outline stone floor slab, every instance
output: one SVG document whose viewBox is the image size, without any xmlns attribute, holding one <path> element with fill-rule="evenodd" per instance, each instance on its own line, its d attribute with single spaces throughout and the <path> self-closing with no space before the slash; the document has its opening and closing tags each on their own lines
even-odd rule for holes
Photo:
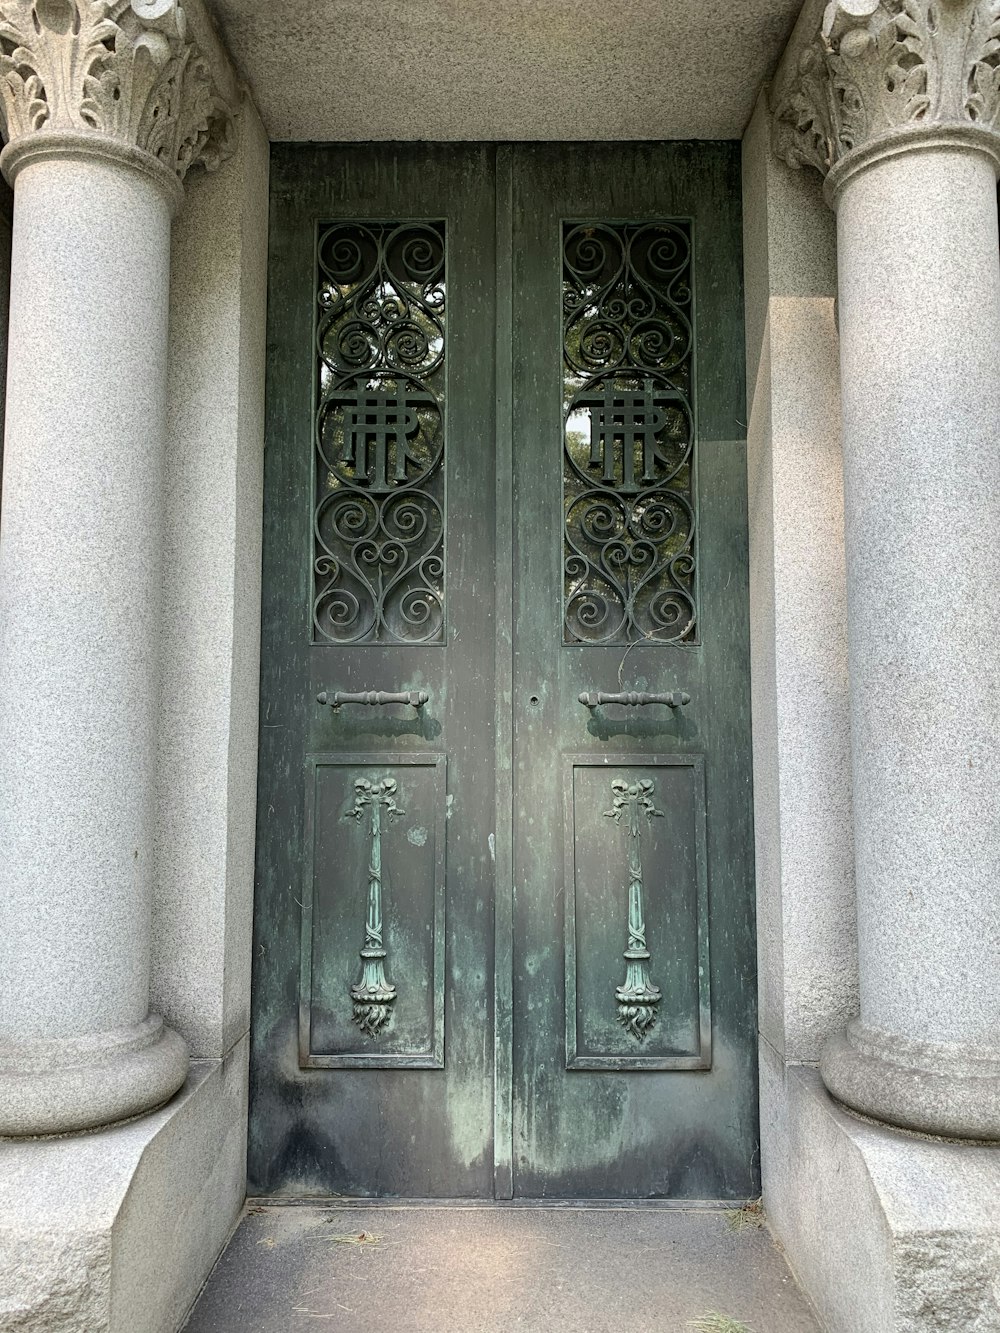
<svg viewBox="0 0 1000 1333">
<path fill-rule="evenodd" d="M 735 1231 L 721 1211 L 617 1207 L 501 1206 L 304 1206 L 250 1206 L 189 1319 L 185 1333 L 387 1333 L 690 1333 L 697 1329 L 728 1331 L 726 1323 L 698 1323 L 713 1312 L 733 1319 L 732 1333 L 821 1333 L 821 1329 L 765 1227 Z"/>
</svg>

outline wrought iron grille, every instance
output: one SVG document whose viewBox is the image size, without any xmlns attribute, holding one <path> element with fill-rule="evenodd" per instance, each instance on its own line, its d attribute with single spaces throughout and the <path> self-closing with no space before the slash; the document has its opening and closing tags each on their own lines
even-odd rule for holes
<svg viewBox="0 0 1000 1333">
<path fill-rule="evenodd" d="M 685 221 L 626 223 L 566 222 L 563 226 L 564 502 L 564 642 L 571 644 L 692 643 L 696 641 L 695 563 L 693 309 L 690 225 Z"/>
<path fill-rule="evenodd" d="M 444 222 L 339 222 L 321 228 L 318 243 L 316 355 L 318 359 L 315 452 L 313 631 L 316 642 L 443 644 L 445 620 L 444 502 L 446 266 Z"/>
</svg>

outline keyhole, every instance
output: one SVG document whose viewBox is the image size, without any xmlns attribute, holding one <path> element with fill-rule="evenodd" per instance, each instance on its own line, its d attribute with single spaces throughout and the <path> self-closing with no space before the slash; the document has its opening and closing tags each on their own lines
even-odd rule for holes
<svg viewBox="0 0 1000 1333">
<path fill-rule="evenodd" d="M 530 706 L 534 707 L 538 707 L 540 704 L 540 697 L 536 694 L 531 694 L 529 701 Z"/>
</svg>

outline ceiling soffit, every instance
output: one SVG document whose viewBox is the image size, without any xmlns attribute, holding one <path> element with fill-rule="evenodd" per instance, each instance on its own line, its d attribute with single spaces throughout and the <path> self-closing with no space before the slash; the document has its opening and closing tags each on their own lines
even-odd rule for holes
<svg viewBox="0 0 1000 1333">
<path fill-rule="evenodd" d="M 580 140 L 741 138 L 760 85 L 772 75 L 801 5 L 801 0 L 617 0 L 598 5 L 557 0 L 246 0 L 206 0 L 224 40 L 252 91 L 271 138 L 277 141 L 422 140 Z"/>
</svg>

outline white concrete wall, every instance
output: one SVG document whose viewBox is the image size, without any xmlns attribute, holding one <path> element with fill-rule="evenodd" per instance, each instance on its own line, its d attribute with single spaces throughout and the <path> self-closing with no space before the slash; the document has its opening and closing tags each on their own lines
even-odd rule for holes
<svg viewBox="0 0 1000 1333">
<path fill-rule="evenodd" d="M 237 152 L 215 174 L 195 176 L 173 232 L 162 644 L 163 652 L 159 739 L 158 816 L 151 1007 L 188 1040 L 193 1057 L 221 1058 L 248 1032 L 256 786 L 268 189 L 269 141 L 249 102 L 240 118 Z"/>
<path fill-rule="evenodd" d="M 817 174 L 792 171 L 770 152 L 770 119 L 762 96 L 745 136 L 743 157 L 749 418 L 748 447 L 751 590 L 751 640 L 761 1037 L 783 1061 L 816 1062 L 826 1036 L 842 1028 L 857 1008 L 857 951 L 851 811 L 845 574 L 838 343 L 835 323 L 836 219 L 823 201 Z M 768 1126 L 762 1125 L 765 1178 Z"/>
</svg>

